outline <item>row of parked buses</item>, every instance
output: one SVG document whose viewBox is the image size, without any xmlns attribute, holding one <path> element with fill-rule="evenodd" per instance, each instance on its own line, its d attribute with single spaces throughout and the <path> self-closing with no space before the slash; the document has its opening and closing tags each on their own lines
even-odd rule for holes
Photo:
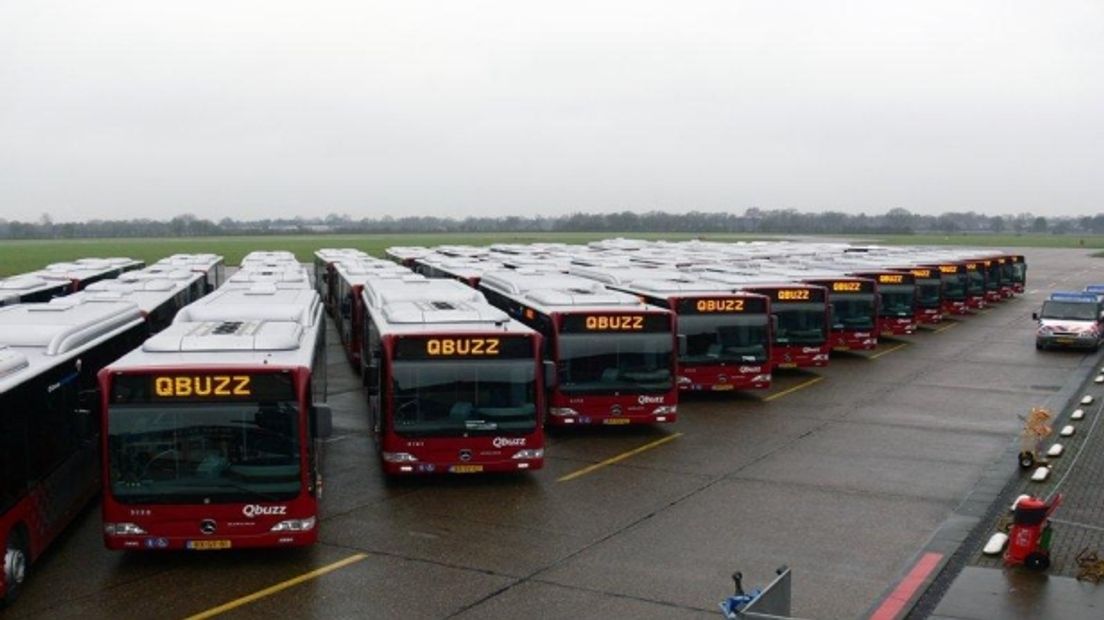
<svg viewBox="0 0 1104 620">
<path fill-rule="evenodd" d="M 145 266 L 143 262 L 127 258 L 84 258 L 69 262 L 51 264 L 40 270 L 8 277 L 0 279 L 0 306 L 22 303 L 49 301 L 54 298 L 80 291 L 95 283 L 117 277 L 123 273 L 139 269 Z"/>
<path fill-rule="evenodd" d="M 315 253 L 316 286 L 334 316 L 347 357 L 361 373 L 384 470 L 390 474 L 538 469 L 543 463 L 542 426 L 616 425 L 676 422 L 679 391 L 720 391 L 770 388 L 774 369 L 825 366 L 832 352 L 875 349 L 880 337 L 914 333 L 920 325 L 935 325 L 951 315 L 965 315 L 1023 291 L 1027 270 L 1022 256 L 982 250 L 863 247 L 837 244 L 660 242 L 613 240 L 582 246 L 552 244 L 389 248 L 390 263 L 353 249 L 326 249 Z"/>
<path fill-rule="evenodd" d="M 177 255 L 144 268 L 141 262 L 128 259 L 84 259 L 5 279 L 4 292 L 20 291 L 20 298 L 0 307 L 0 540 L 3 546 L 3 569 L 0 573 L 0 598 L 7 603 L 17 595 L 30 565 L 99 489 L 99 426 L 103 410 L 97 378 L 98 371 L 165 327 L 181 308 L 206 294 L 223 274 L 222 257 L 210 255 Z M 42 281 L 62 280 L 62 287 L 44 288 Z"/>
<path fill-rule="evenodd" d="M 321 474 L 320 439 L 331 431 L 326 396 L 324 311 L 332 312 L 344 352 L 361 373 L 382 465 L 387 474 L 450 473 L 534 470 L 544 465 L 544 427 L 675 422 L 679 391 L 768 388 L 774 368 L 825 365 L 832 351 L 872 348 L 882 334 L 899 334 L 1006 298 L 1024 287 L 1023 257 L 981 252 L 790 244 L 650 243 L 612 240 L 583 247 L 549 245 L 391 249 L 392 263 L 354 250 L 322 250 L 315 256 L 314 277 L 288 252 L 254 252 L 229 279 L 218 255 L 176 255 L 143 269 L 133 261 L 98 263 L 88 273 L 66 266 L 68 282 L 48 300 L 28 297 L 0 308 L 0 537 L 4 545 L 0 594 L 6 602 L 17 596 L 29 567 L 97 490 L 102 490 L 103 537 L 108 549 L 217 549 L 310 544 L 316 540 Z"/>
<path fill-rule="evenodd" d="M 45 302 L 20 303 L 0 308 L 0 540 L 5 543 L 0 594 L 6 604 L 17 596 L 31 564 L 98 490 L 103 490 L 104 543 L 111 549 L 213 549 L 248 546 L 302 545 L 313 542 L 320 480 L 317 438 L 328 432 L 322 307 L 306 272 L 290 253 L 252 253 L 228 280 L 221 256 L 175 255 L 148 267 L 85 285 L 82 291 Z"/>
</svg>

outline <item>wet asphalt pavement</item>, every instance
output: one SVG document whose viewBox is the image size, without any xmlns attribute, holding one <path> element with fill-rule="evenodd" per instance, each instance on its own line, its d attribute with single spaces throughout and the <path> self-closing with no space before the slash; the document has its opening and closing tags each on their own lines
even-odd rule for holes
<svg viewBox="0 0 1104 620">
<path fill-rule="evenodd" d="M 347 565 L 231 609 L 225 617 L 520 618 L 717 618 L 717 603 L 731 592 L 731 572 L 744 571 L 746 586 L 769 582 L 777 565 L 794 568 L 794 614 L 809 618 L 849 618 L 863 615 L 907 570 L 918 551 L 1016 437 L 1028 407 L 1046 403 L 1075 377 L 1082 353 L 1035 352 L 1031 314 L 1051 289 L 1073 289 L 1104 279 L 1104 263 L 1086 251 L 1027 249 L 1028 294 L 982 312 L 900 340 L 885 341 L 872 353 L 834 355 L 829 368 L 776 375 L 772 401 L 751 393 L 687 397 L 680 405 L 679 423 L 668 426 L 565 431 L 550 434 L 545 470 L 520 475 L 384 481 L 367 429 L 363 393 L 330 328 L 330 397 L 337 432 L 327 443 L 320 543 L 311 549 L 250 552 L 119 554 L 102 549 L 98 507 L 90 508 L 37 566 L 21 600 L 3 618 L 167 618 L 199 613 L 345 559 Z M 567 481 L 558 478 L 677 433 L 670 441 Z"/>
</svg>

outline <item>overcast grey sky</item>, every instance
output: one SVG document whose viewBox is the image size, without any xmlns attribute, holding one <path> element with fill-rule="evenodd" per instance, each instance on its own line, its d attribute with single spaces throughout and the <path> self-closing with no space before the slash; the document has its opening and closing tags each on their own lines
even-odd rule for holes
<svg viewBox="0 0 1104 620">
<path fill-rule="evenodd" d="M 190 0 L 181 2 L 0 0 L 0 218 L 30 219 L 48 212 L 56 220 L 120 217 L 167 217 L 187 211 L 208 219 L 348 213 L 354 217 L 416 214 L 461 216 L 622 210 L 739 210 L 749 207 L 880 212 L 896 205 L 922 214 L 971 209 L 992 213 L 1088 214 L 1104 211 L 1104 7 L 1100 0 L 1027 2 L 1016 0 L 700 1 L 600 0 L 527 3 L 516 0 L 281 1 Z"/>
</svg>

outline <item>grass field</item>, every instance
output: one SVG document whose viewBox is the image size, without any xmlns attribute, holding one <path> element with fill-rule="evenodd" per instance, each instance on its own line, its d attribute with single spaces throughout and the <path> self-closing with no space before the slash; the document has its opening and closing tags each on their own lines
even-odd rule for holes
<svg viewBox="0 0 1104 620">
<path fill-rule="evenodd" d="M 314 251 L 323 247 L 353 247 L 381 257 L 385 248 L 394 245 L 488 244 L 506 242 L 549 242 L 580 243 L 617 236 L 638 238 L 679 240 L 697 237 L 721 241 L 764 239 L 768 235 L 627 233 L 619 235 L 611 233 L 451 233 L 436 234 L 313 235 L 179 238 L 0 241 L 0 276 L 31 271 L 51 263 L 83 257 L 127 256 L 151 262 L 170 254 L 208 252 L 224 255 L 228 265 L 237 265 L 244 254 L 254 250 L 290 250 L 305 262 L 310 261 Z M 898 235 L 894 236 L 853 236 L 857 243 L 937 245 L 965 245 L 995 247 L 1081 247 L 1104 250 L 1104 236 L 1012 235 Z"/>
<path fill-rule="evenodd" d="M 580 243 L 616 236 L 606 233 L 538 233 L 534 234 L 512 233 L 461 233 L 453 234 L 298 235 L 278 236 L 206 237 L 137 239 L 129 238 L 106 239 L 9 241 L 0 242 L 0 276 L 36 270 L 50 263 L 85 257 L 125 256 L 152 262 L 174 253 L 214 253 L 224 256 L 228 265 L 237 265 L 246 253 L 256 250 L 286 250 L 294 252 L 301 262 L 310 262 L 315 251 L 321 248 L 358 248 L 381 258 L 386 247 L 398 245 L 430 246 L 445 244 L 472 244 L 549 242 Z M 636 238 L 653 239 L 688 239 L 703 235 L 683 234 L 642 234 L 631 235 Z M 719 234 L 704 236 L 716 240 L 745 240 L 765 237 L 747 235 Z"/>
</svg>

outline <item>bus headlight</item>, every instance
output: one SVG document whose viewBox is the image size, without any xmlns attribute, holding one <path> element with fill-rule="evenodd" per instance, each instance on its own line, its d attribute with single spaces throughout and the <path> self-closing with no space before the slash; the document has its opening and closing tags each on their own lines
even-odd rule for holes
<svg viewBox="0 0 1104 620">
<path fill-rule="evenodd" d="M 662 405 L 655 408 L 652 415 L 669 415 L 677 413 L 677 405 Z"/>
<path fill-rule="evenodd" d="M 688 377 L 679 375 L 676 382 L 680 385 L 688 385 L 693 383 L 692 379 Z"/>
<path fill-rule="evenodd" d="M 392 463 L 408 463 L 417 462 L 418 459 L 413 455 L 409 453 L 397 452 L 382 452 L 382 458 L 385 462 Z"/>
<path fill-rule="evenodd" d="M 549 407 L 549 414 L 553 416 L 560 417 L 566 417 L 579 416 L 578 412 L 573 409 L 565 407 Z"/>
<path fill-rule="evenodd" d="M 104 533 L 110 536 L 130 536 L 145 535 L 147 532 L 136 524 L 132 523 L 104 523 Z"/>
<path fill-rule="evenodd" d="M 529 459 L 539 459 L 543 458 L 543 449 L 523 449 L 514 454 L 512 458 L 516 460 Z"/>
<path fill-rule="evenodd" d="M 316 523 L 315 516 L 303 519 L 296 519 L 281 521 L 271 528 L 270 532 L 303 532 L 312 530 Z"/>
</svg>

